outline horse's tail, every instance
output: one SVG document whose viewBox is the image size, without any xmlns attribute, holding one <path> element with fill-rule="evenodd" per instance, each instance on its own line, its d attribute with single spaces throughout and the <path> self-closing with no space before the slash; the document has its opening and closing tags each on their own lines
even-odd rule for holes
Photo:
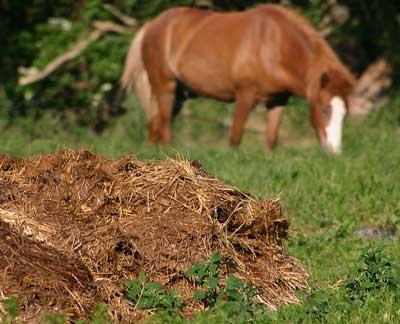
<svg viewBox="0 0 400 324">
<path fill-rule="evenodd" d="M 142 45 L 146 30 L 146 25 L 137 32 L 137 33 L 128 51 L 125 62 L 123 74 L 120 80 L 120 87 L 127 92 L 131 91 L 133 85 L 140 105 L 149 121 L 157 114 L 157 105 L 155 105 L 155 98 L 154 98 L 149 80 L 148 74 L 144 65 L 142 54 Z"/>
</svg>

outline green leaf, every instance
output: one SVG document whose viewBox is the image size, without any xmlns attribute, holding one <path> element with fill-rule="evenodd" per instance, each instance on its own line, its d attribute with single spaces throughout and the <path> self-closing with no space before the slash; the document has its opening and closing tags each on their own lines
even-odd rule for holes
<svg viewBox="0 0 400 324">
<path fill-rule="evenodd" d="M 151 290 L 156 291 L 160 289 L 161 288 L 161 284 L 156 282 L 152 283 L 148 283 L 150 284 L 146 285 L 146 290 Z"/>
<path fill-rule="evenodd" d="M 143 284 L 147 282 L 148 280 L 144 273 L 142 272 L 140 272 L 139 277 L 139 282 Z"/>
<path fill-rule="evenodd" d="M 241 287 L 243 284 L 242 280 L 234 276 L 230 275 L 227 280 L 226 285 L 227 289 L 232 289 Z"/>
<path fill-rule="evenodd" d="M 193 299 L 199 301 L 204 299 L 206 295 L 204 291 L 196 290 L 193 295 Z"/>
<path fill-rule="evenodd" d="M 128 298 L 130 298 L 132 300 L 136 300 L 141 290 L 141 286 L 136 282 L 134 281 L 130 281 L 129 285 L 129 289 L 127 293 Z"/>
<path fill-rule="evenodd" d="M 216 289 L 218 285 L 218 278 L 216 277 L 210 277 L 208 281 L 208 285 L 210 289 Z"/>
<path fill-rule="evenodd" d="M 215 264 L 219 264 L 221 260 L 222 259 L 220 254 L 218 253 L 214 253 L 211 257 L 210 262 Z"/>
</svg>

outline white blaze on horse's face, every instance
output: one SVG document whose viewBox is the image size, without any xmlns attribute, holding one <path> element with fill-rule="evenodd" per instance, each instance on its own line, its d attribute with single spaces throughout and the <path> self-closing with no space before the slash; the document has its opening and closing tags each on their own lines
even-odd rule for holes
<svg viewBox="0 0 400 324">
<path fill-rule="evenodd" d="M 323 145 L 327 151 L 338 155 L 341 151 L 342 130 L 343 122 L 346 112 L 346 106 L 345 102 L 341 97 L 336 96 L 331 99 L 330 104 L 331 110 L 330 119 L 326 127 L 325 126 L 326 138 L 325 142 Z"/>
</svg>

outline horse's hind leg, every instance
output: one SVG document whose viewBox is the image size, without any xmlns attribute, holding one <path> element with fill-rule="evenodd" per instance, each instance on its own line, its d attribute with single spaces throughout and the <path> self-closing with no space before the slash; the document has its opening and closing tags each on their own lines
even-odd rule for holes
<svg viewBox="0 0 400 324">
<path fill-rule="evenodd" d="M 286 106 L 290 97 L 290 93 L 285 92 L 274 95 L 267 103 L 267 115 L 266 140 L 267 148 L 272 151 L 276 146 L 278 142 L 279 133 L 279 129 L 283 112 L 284 106 Z"/>
<path fill-rule="evenodd" d="M 248 118 L 249 114 L 256 104 L 256 100 L 253 92 L 245 91 L 236 93 L 236 110 L 235 110 L 233 122 L 230 134 L 229 142 L 231 147 L 237 147 L 240 143 L 244 129 L 244 126 Z"/>
<path fill-rule="evenodd" d="M 267 146 L 269 150 L 273 150 L 276 146 L 278 141 L 279 133 L 279 128 L 283 111 L 284 106 L 276 106 L 272 108 L 268 108 L 267 115 L 267 119 L 266 138 Z"/>
</svg>

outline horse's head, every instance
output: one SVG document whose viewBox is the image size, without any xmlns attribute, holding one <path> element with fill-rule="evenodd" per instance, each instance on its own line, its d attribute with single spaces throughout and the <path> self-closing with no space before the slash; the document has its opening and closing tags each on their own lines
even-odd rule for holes
<svg viewBox="0 0 400 324">
<path fill-rule="evenodd" d="M 329 71 L 322 73 L 318 81 L 317 91 L 312 102 L 312 112 L 311 114 L 312 124 L 315 129 L 322 148 L 329 153 L 338 154 L 341 152 L 342 130 L 343 122 L 348 110 L 347 99 L 348 94 L 352 91 L 353 84 L 352 80 L 343 76 L 343 74 L 335 70 L 329 70 Z"/>
</svg>

